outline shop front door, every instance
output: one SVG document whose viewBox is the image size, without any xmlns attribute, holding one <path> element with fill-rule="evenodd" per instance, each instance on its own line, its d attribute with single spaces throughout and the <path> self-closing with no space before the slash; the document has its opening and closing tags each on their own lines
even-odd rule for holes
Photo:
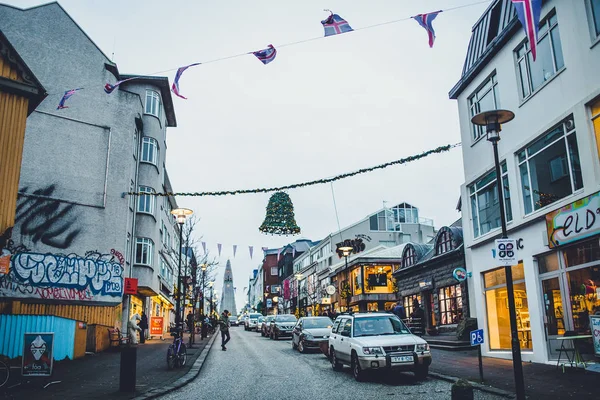
<svg viewBox="0 0 600 400">
<path fill-rule="evenodd" d="M 566 303 L 564 295 L 564 284 L 559 277 L 555 277 L 542 280 L 543 300 L 545 311 L 545 325 L 547 340 L 549 360 L 558 359 L 558 340 L 552 340 L 564 335 L 565 331 L 569 328 L 568 323 L 569 319 L 567 314 L 569 310 L 565 306 Z"/>
</svg>

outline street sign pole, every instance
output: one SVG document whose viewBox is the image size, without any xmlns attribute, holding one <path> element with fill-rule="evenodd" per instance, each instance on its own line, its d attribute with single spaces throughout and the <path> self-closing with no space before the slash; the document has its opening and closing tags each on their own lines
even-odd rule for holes
<svg viewBox="0 0 600 400">
<path fill-rule="evenodd" d="M 479 329 L 471 332 L 470 333 L 471 342 L 471 346 L 478 346 L 478 357 L 479 371 L 480 381 L 482 384 L 484 380 L 483 373 L 483 368 L 482 359 L 481 346 L 484 342 L 484 336 L 483 329 Z"/>
<path fill-rule="evenodd" d="M 481 350 L 481 346 L 482 345 L 478 346 L 478 357 L 479 369 L 480 383 L 483 383 L 484 381 L 483 373 L 482 356 Z"/>
</svg>

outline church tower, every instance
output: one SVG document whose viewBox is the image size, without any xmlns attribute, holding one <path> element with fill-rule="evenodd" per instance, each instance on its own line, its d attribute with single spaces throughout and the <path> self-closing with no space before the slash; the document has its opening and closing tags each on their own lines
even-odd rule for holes
<svg viewBox="0 0 600 400">
<path fill-rule="evenodd" d="M 220 311 L 221 313 L 225 310 L 228 310 L 231 315 L 237 315 L 237 310 L 235 302 L 235 288 L 233 284 L 233 277 L 231 264 L 229 259 L 226 264 L 224 276 L 223 287 L 222 291 Z"/>
</svg>

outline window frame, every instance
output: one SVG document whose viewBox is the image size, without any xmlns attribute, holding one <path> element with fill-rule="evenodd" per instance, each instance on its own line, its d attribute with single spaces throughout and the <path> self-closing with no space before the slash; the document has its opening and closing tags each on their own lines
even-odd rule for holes
<svg viewBox="0 0 600 400">
<path fill-rule="evenodd" d="M 463 308 L 462 289 L 461 284 L 457 282 L 457 284 L 445 286 L 438 289 L 438 302 L 440 318 L 440 325 L 451 325 L 456 324 L 460 321 L 460 317 L 457 312 L 456 319 L 456 323 L 452 318 L 452 311 L 451 307 L 452 303 L 456 304 L 457 311 Z M 454 292 L 448 297 L 446 296 L 446 292 L 447 288 Z M 444 323 L 444 315 L 446 320 Z"/>
<path fill-rule="evenodd" d="M 159 145 L 157 140 L 153 138 L 145 135 L 142 139 L 142 149 L 140 157 L 140 162 L 148 163 L 153 165 L 158 166 L 159 152 Z M 148 147 L 148 151 L 146 151 L 146 144 Z"/>
<path fill-rule="evenodd" d="M 144 106 L 144 114 L 151 115 L 157 117 L 160 121 L 162 117 L 162 103 L 160 95 L 158 91 L 151 89 L 146 89 L 146 94 Z M 148 102 L 150 98 L 150 103 Z"/>
<path fill-rule="evenodd" d="M 497 184 L 496 170 L 494 169 L 488 171 L 467 185 L 467 190 L 469 198 L 470 217 L 472 221 L 473 234 L 473 238 L 478 238 L 496 230 L 501 228 L 501 226 L 495 227 L 484 233 L 481 233 L 482 229 L 480 223 L 481 219 L 479 213 L 479 203 L 477 194 L 485 190 L 488 190 L 490 186 Z M 511 202 L 510 187 L 508 175 L 508 169 L 506 160 L 501 160 L 500 165 L 503 194 L 506 222 L 509 222 L 513 220 L 512 206 Z M 477 215 L 477 229 L 475 229 L 475 220 L 473 217 L 473 200 L 475 198 Z M 477 187 L 477 184 L 486 178 L 491 175 L 493 175 L 493 179 L 482 185 L 481 187 Z M 497 193 L 497 187 L 494 191 Z M 506 181 L 506 185 L 505 187 L 504 181 Z M 506 195 L 508 192 L 508 198 Z"/>
<path fill-rule="evenodd" d="M 156 203 L 156 196 L 150 194 L 146 195 L 142 195 L 138 195 L 137 210 L 138 213 L 142 213 L 152 215 L 154 216 L 155 207 Z M 138 188 L 138 193 L 155 193 L 155 191 L 152 187 L 148 186 L 140 185 Z M 142 200 L 147 207 L 142 208 Z"/>
<path fill-rule="evenodd" d="M 454 249 L 453 244 L 453 237 L 452 232 L 448 229 L 442 229 L 438 236 L 438 240 L 436 242 L 436 255 L 440 255 L 451 251 Z"/>
<path fill-rule="evenodd" d="M 537 46 L 548 36 L 551 57 L 553 69 L 551 76 L 534 89 L 532 79 L 530 58 L 531 50 L 528 38 L 527 37 L 515 48 L 513 52 L 515 60 L 515 64 L 517 84 L 519 91 L 519 97 L 522 103 L 526 101 L 538 92 L 557 76 L 566 67 L 563 52 L 563 65 L 558 69 L 553 36 L 552 38 L 551 32 L 555 29 L 559 29 L 559 43 L 562 53 L 562 40 L 560 40 L 560 29 L 557 14 L 554 8 L 544 18 L 540 20 L 540 28 L 547 24 L 547 29 L 538 37 Z M 523 74 L 521 71 L 521 61 L 526 65 L 524 70 L 527 86 L 528 93 L 526 95 L 524 89 Z M 520 49 L 524 49 L 523 55 L 519 56 Z M 554 16 L 556 20 L 553 24 L 551 20 Z"/>
<path fill-rule="evenodd" d="M 588 17 L 590 25 L 590 31 L 592 42 L 592 47 L 600 41 L 600 1 L 596 0 L 586 0 L 586 8 L 588 13 Z M 594 2 L 598 2 L 597 6 L 594 6 Z"/>
<path fill-rule="evenodd" d="M 581 171 L 581 188 L 575 188 L 575 180 L 573 176 L 573 164 L 572 155 L 569 146 L 569 138 L 574 135 L 577 148 L 577 156 L 581 164 L 577 139 L 577 128 L 574 123 L 572 128 L 569 130 L 566 125 L 568 121 L 574 121 L 574 116 L 571 114 L 558 123 L 546 130 L 520 150 L 516 152 L 516 160 L 517 174 L 519 178 L 519 188 L 523 202 L 523 212 L 524 216 L 529 216 L 578 192 L 584 189 L 583 176 L 583 171 Z M 536 209 L 534 197 L 531 172 L 530 161 L 561 141 L 564 145 L 567 164 L 567 175 L 570 181 L 571 193 L 565 196 L 543 205 Z M 555 139 L 530 155 L 528 149 L 544 137 L 559 127 L 562 126 L 562 132 L 561 137 Z M 521 165 L 526 165 L 528 181 L 527 184 L 530 191 L 530 195 L 525 197 L 525 188 L 521 171 Z M 527 197 L 530 197 L 530 202 L 531 211 L 527 212 L 527 206 L 525 202 Z M 525 154 L 524 160 L 520 161 L 520 154 Z M 559 158 L 555 156 L 552 160 Z M 551 173 L 551 168 L 548 169 Z"/>
<path fill-rule="evenodd" d="M 416 261 L 416 251 L 413 246 L 409 245 L 405 248 L 405 249 L 403 253 L 402 260 L 402 268 L 407 268 L 413 265 L 415 265 Z"/>
<path fill-rule="evenodd" d="M 270 270 L 270 276 L 278 276 L 278 266 L 272 266 Z M 276 273 L 273 273 L 274 272 Z"/>
<path fill-rule="evenodd" d="M 143 265 L 147 266 L 152 267 L 154 246 L 154 243 L 152 239 L 144 237 L 136 237 L 136 242 L 135 261 L 134 259 L 136 265 Z M 140 245 L 142 249 L 142 254 L 138 259 L 138 253 L 140 249 Z M 142 257 L 144 253 L 144 248 L 146 248 L 145 252 L 147 256 L 145 260 Z"/>
<path fill-rule="evenodd" d="M 499 109 L 500 105 L 498 89 L 497 71 L 493 71 L 474 91 L 468 98 L 467 103 L 469 110 L 470 119 L 481 112 L 480 101 L 491 92 L 494 103 L 494 109 Z M 471 138 L 473 144 L 477 142 L 482 138 L 486 136 L 484 127 L 470 123 L 472 128 L 471 131 Z M 480 93 L 490 82 L 492 83 L 489 88 L 483 93 Z"/>
</svg>

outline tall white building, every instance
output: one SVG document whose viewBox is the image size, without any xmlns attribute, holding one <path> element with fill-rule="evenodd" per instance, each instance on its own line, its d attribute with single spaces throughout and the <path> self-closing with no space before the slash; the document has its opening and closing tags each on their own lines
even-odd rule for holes
<svg viewBox="0 0 600 400">
<path fill-rule="evenodd" d="M 557 342 L 552 340 L 568 331 L 586 333 L 590 331 L 588 315 L 599 309 L 600 257 L 600 164 L 599 160 L 600 110 L 600 0 L 543 1 L 537 47 L 537 61 L 533 61 L 531 49 L 510 0 L 496 0 L 474 25 L 462 76 L 449 95 L 458 102 L 466 182 L 461 189 L 465 253 L 468 270 L 473 273 L 469 283 L 471 314 L 486 333 L 483 353 L 488 356 L 511 358 L 510 332 L 504 269 L 498 268 L 493 256 L 494 240 L 500 237 L 500 217 L 492 145 L 486 140 L 485 131 L 469 122 L 474 114 L 491 109 L 507 109 L 515 112 L 516 118 L 502 127 L 499 149 L 509 237 L 518 240 L 518 265 L 513 268 L 519 337 L 524 361 L 546 362 L 556 358 Z"/>
</svg>

